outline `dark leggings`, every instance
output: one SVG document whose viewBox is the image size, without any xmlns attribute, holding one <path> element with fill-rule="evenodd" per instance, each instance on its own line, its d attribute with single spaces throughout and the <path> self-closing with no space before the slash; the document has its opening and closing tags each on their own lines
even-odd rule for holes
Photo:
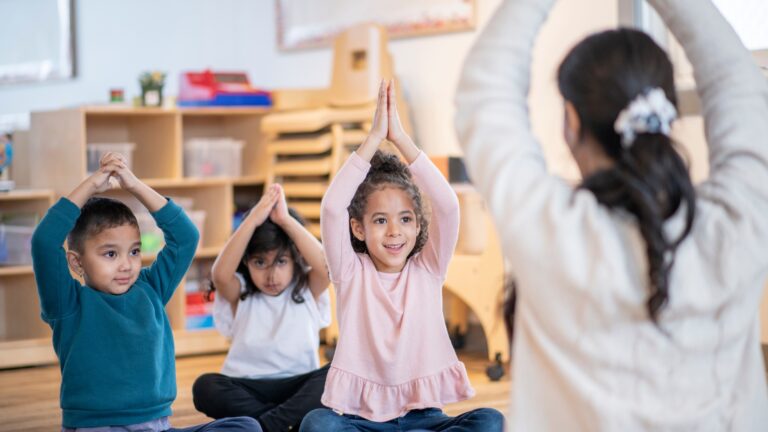
<svg viewBox="0 0 768 432">
<path fill-rule="evenodd" d="M 320 401 L 324 388 L 329 365 L 322 368 L 305 374 L 285 378 L 259 379 L 235 378 L 216 373 L 204 374 L 197 379 L 192 387 L 193 401 L 196 409 L 210 417 L 218 419 L 227 417 L 246 416 L 257 419 L 265 432 L 297 430 L 304 416 L 314 409 L 323 407 Z"/>
</svg>

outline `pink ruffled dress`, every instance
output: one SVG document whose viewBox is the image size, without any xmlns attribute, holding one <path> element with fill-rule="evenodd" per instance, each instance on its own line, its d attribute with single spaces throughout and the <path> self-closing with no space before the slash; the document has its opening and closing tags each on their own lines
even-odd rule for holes
<svg viewBox="0 0 768 432">
<path fill-rule="evenodd" d="M 337 293 L 337 311 L 340 335 L 334 358 L 329 371 L 322 400 L 324 405 L 344 414 L 354 414 L 379 423 L 405 415 L 410 410 L 434 407 L 467 399 L 474 395 L 463 364 L 458 359 L 450 342 L 444 321 L 442 297 L 442 287 L 458 235 L 459 209 L 455 193 L 432 162 L 422 153 L 409 167 L 423 195 L 430 198 L 432 213 L 429 226 L 429 239 L 421 252 L 410 259 L 400 273 L 379 273 L 368 255 L 355 253 L 350 241 L 348 206 L 356 190 L 367 174 L 370 165 L 354 152 L 335 177 L 323 200 L 321 221 L 324 247 L 331 278 Z"/>
</svg>

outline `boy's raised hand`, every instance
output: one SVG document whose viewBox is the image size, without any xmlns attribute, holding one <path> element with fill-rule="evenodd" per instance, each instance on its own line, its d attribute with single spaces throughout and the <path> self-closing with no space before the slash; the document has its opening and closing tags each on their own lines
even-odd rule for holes
<svg viewBox="0 0 768 432">
<path fill-rule="evenodd" d="M 101 165 L 99 169 L 90 176 L 88 180 L 90 180 L 93 187 L 92 194 L 102 193 L 108 190 L 120 187 L 118 181 L 114 178 L 115 172 L 119 169 L 119 165 L 113 163 L 111 164 Z"/>
<path fill-rule="evenodd" d="M 101 167 L 112 167 L 111 180 L 116 182 L 118 186 L 134 195 L 150 212 L 155 212 L 164 207 L 167 202 L 166 198 L 161 195 L 141 181 L 135 175 L 129 168 L 126 160 L 124 156 L 118 153 L 108 152 L 101 158 L 100 163 Z"/>
<path fill-rule="evenodd" d="M 120 168 L 120 163 L 111 161 L 105 164 L 101 164 L 100 168 L 84 180 L 71 192 L 66 196 L 70 201 L 79 207 L 81 207 L 94 195 L 119 187 L 118 181 L 115 177 L 116 173 Z"/>
<path fill-rule="evenodd" d="M 278 196 L 277 200 L 269 216 L 272 221 L 276 224 L 282 226 L 283 224 L 291 219 L 290 213 L 289 213 L 284 191 L 281 185 L 277 184 L 271 185 L 277 190 Z"/>
<path fill-rule="evenodd" d="M 127 161 L 123 155 L 118 153 L 108 152 L 101 158 L 100 163 L 101 167 L 108 166 L 112 166 L 116 167 L 112 175 L 122 189 L 129 191 L 133 191 L 140 184 L 140 180 L 135 175 L 127 166 Z"/>
</svg>

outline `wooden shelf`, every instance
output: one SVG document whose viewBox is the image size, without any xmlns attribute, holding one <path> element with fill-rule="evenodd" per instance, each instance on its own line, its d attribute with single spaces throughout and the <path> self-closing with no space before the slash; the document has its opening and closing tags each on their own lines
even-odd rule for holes
<svg viewBox="0 0 768 432">
<path fill-rule="evenodd" d="M 40 318 L 40 305 L 35 283 L 32 265 L 0 266 L 0 368 L 42 364 L 55 360 L 55 355 L 51 346 L 50 329 Z M 40 219 L 53 203 L 54 193 L 50 190 L 17 190 L 0 194 L 0 212 L 31 214 Z"/>
<path fill-rule="evenodd" d="M 0 213 L 22 213 L 35 214 L 40 219 L 54 202 L 54 194 L 52 190 L 24 190 L 20 189 L 12 191 L 0 193 Z"/>
<path fill-rule="evenodd" d="M 0 358 L 0 369 L 24 366 L 33 366 L 53 364 L 58 362 L 50 337 L 10 341 L 0 341 L 0 350 L 3 354 Z M 176 355 L 179 356 L 208 353 L 227 352 L 230 343 L 214 329 L 189 330 L 180 329 L 173 331 Z"/>
<path fill-rule="evenodd" d="M 118 115 L 122 116 L 129 115 L 143 116 L 172 115 L 176 113 L 176 109 L 172 109 L 153 107 L 134 107 L 126 105 L 88 105 L 80 108 L 81 112 L 90 115 L 102 115 L 106 116 L 113 115 Z"/>
<path fill-rule="evenodd" d="M 0 211 L 34 213 L 40 218 L 53 203 L 55 197 L 68 194 L 87 174 L 87 144 L 100 143 L 133 143 L 132 164 L 136 175 L 161 194 L 190 201 L 192 210 L 205 210 L 201 245 L 195 254 L 196 265 L 209 265 L 199 260 L 212 260 L 216 257 L 232 232 L 232 213 L 235 207 L 234 190 L 236 186 L 257 186 L 265 184 L 272 159 L 267 152 L 267 137 L 262 129 L 262 118 L 273 110 L 268 107 L 137 108 L 123 105 L 98 105 L 68 109 L 32 113 L 28 152 L 47 156 L 36 160 L 35 175 L 30 178 L 31 185 L 39 190 L 20 190 L 0 194 Z M 56 358 L 52 349 L 50 328 L 40 320 L 39 299 L 36 291 L 32 266 L 0 267 L 0 325 L 0 368 L 54 363 Z M 241 177 L 224 177 L 189 178 L 183 176 L 184 144 L 189 139 L 227 137 L 243 142 Z M 176 339 L 176 353 L 182 355 L 226 351 L 229 343 L 214 330 L 187 330 L 185 279 L 165 308 Z M 113 190 L 103 194 L 121 200 L 135 210 L 142 207 L 135 197 L 123 190 Z M 156 254 L 145 254 L 142 261 L 145 266 L 156 259 Z"/>
<path fill-rule="evenodd" d="M 361 129 L 354 129 L 350 130 L 343 130 L 343 141 L 344 145 L 351 146 L 356 146 L 362 144 L 362 143 L 368 135 L 368 132 Z"/>
<path fill-rule="evenodd" d="M 262 115 L 273 111 L 272 107 L 257 106 L 251 107 L 179 107 L 169 108 L 147 107 L 136 107 L 125 105 L 90 105 L 79 108 L 83 113 L 93 115 L 135 115 L 139 116 L 144 115 L 177 115 L 192 116 L 199 115 L 203 116 L 216 115 L 224 116 L 237 115 Z"/>
<path fill-rule="evenodd" d="M 254 107 L 183 107 L 177 108 L 180 113 L 185 116 L 196 116 L 194 115 L 205 116 L 217 115 L 219 116 L 242 115 L 263 115 L 273 111 L 272 107 L 260 107 L 256 106 Z"/>
<path fill-rule="evenodd" d="M 10 341 L 0 341 L 0 351 L 4 355 L 0 355 L 0 369 L 24 366 L 33 366 L 57 363 L 57 358 L 50 337 Z M 39 320 L 39 317 L 33 317 Z"/>
<path fill-rule="evenodd" d="M 330 156 L 313 160 L 279 161 L 274 164 L 273 172 L 275 176 L 309 176 L 326 175 L 330 174 L 332 159 Z"/>
<path fill-rule="evenodd" d="M 308 223 L 307 226 L 308 231 L 313 234 L 316 238 L 320 239 L 321 237 L 321 227 L 320 223 Z"/>
<path fill-rule="evenodd" d="M 0 202 L 7 201 L 15 201 L 38 200 L 52 200 L 54 195 L 52 190 L 46 189 L 20 189 L 4 192 L 0 192 Z"/>
<path fill-rule="evenodd" d="M 214 329 L 206 329 L 194 330 L 180 329 L 174 331 L 174 338 L 176 355 L 179 356 L 197 354 L 225 352 L 229 349 L 229 341 Z"/>
<path fill-rule="evenodd" d="M 0 195 L 0 211 L 24 209 L 42 216 L 56 197 L 67 194 L 86 177 L 88 144 L 103 143 L 112 144 L 133 143 L 132 166 L 136 175 L 161 194 L 191 202 L 191 209 L 205 211 L 201 246 L 195 253 L 195 266 L 207 268 L 210 260 L 215 259 L 232 233 L 232 214 L 236 206 L 257 198 L 258 187 L 275 181 L 276 176 L 293 177 L 284 185 L 292 206 L 310 220 L 309 230 L 318 236 L 320 201 L 346 150 L 341 151 L 345 145 L 359 144 L 365 138 L 367 125 L 375 109 L 375 103 L 351 108 L 320 108 L 312 111 L 275 113 L 271 107 L 230 107 L 139 108 L 123 105 L 99 105 L 32 113 L 28 152 L 47 156 L 36 160 L 35 175 L 30 178 L 31 186 L 50 190 L 16 191 Z M 39 318 L 39 300 L 34 285 L 34 275 L 31 265 L 0 268 L 0 287 L 8 299 L 0 317 L 0 367 L 0 368 L 51 363 L 57 361 L 51 346 L 50 330 Z M 184 144 L 193 139 L 208 139 L 226 137 L 243 142 L 240 171 L 238 177 L 184 178 Z M 175 336 L 177 355 L 222 352 L 228 350 L 229 343 L 214 330 L 187 330 L 185 280 L 165 308 Z M 142 207 L 136 198 L 124 191 L 116 190 L 103 194 L 122 200 L 135 209 Z M 156 254 L 146 254 L 142 260 L 145 265 L 156 259 Z"/>
<path fill-rule="evenodd" d="M 333 137 L 330 133 L 325 133 L 317 136 L 296 138 L 281 138 L 273 141 L 269 144 L 268 149 L 269 153 L 273 155 L 299 155 L 323 153 L 331 150 Z"/>
<path fill-rule="evenodd" d="M 305 218 L 310 219 L 320 219 L 320 202 L 288 202 L 289 206 L 294 208 L 300 214 Z"/>
<path fill-rule="evenodd" d="M 195 255 L 195 259 L 205 259 L 216 258 L 220 252 L 223 246 L 219 247 L 205 247 L 198 249 Z"/>
<path fill-rule="evenodd" d="M 183 177 L 185 178 L 169 179 L 143 179 L 142 181 L 149 186 L 156 189 L 169 188 L 195 188 L 207 186 L 226 186 L 234 181 L 233 179 L 228 177 L 203 177 L 197 178 Z"/>
<path fill-rule="evenodd" d="M 232 184 L 235 186 L 253 186 L 262 185 L 266 183 L 266 175 L 251 175 L 253 176 L 240 177 L 232 179 Z"/>
<path fill-rule="evenodd" d="M 194 256 L 195 259 L 206 259 L 215 258 L 221 250 L 223 246 L 221 247 L 202 247 L 197 250 Z M 142 264 L 146 265 L 152 262 L 156 259 L 157 255 L 155 252 L 151 254 L 142 255 Z M 27 274 L 25 273 L 21 273 L 23 267 L 18 267 L 20 274 Z M 0 267 L 0 276 L 4 275 L 2 272 L 3 267 Z M 30 274 L 32 273 L 31 266 L 28 266 L 30 270 Z"/>
<path fill-rule="evenodd" d="M 317 182 L 283 182 L 283 188 L 287 198 L 315 198 L 320 199 L 323 197 L 328 186 L 328 182 L 324 181 Z"/>
<path fill-rule="evenodd" d="M 25 265 L 23 266 L 0 266 L 0 277 L 9 276 L 34 275 L 32 265 Z"/>
<path fill-rule="evenodd" d="M 292 133 L 311 132 L 318 131 L 326 127 L 335 122 L 342 122 L 346 123 L 355 122 L 365 122 L 370 120 L 376 108 L 375 103 L 372 104 L 349 108 L 320 108 L 312 110 L 304 110 L 300 111 L 275 113 L 265 116 L 263 124 L 263 131 L 273 133 Z"/>
</svg>

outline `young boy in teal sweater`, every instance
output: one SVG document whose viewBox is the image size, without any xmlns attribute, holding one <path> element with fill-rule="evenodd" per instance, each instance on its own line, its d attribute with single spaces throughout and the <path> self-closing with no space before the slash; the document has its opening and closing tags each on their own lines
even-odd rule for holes
<svg viewBox="0 0 768 432">
<path fill-rule="evenodd" d="M 41 302 L 42 319 L 53 328 L 53 345 L 60 362 L 62 381 L 60 392 L 64 431 L 87 430 L 112 431 L 140 430 L 153 432 L 170 430 L 168 419 L 176 393 L 173 334 L 164 308 L 192 262 L 200 234 L 181 208 L 136 178 L 120 154 L 108 153 L 101 159 L 101 167 L 49 210 L 35 231 L 32 240 L 33 265 Z M 140 236 L 137 220 L 128 207 L 116 200 L 91 196 L 119 186 L 133 195 L 149 210 L 164 233 L 166 245 L 149 268 L 141 269 Z M 223 429 L 230 431 L 261 431 L 259 424 L 248 417 L 222 420 L 184 430 L 201 432 Z M 85 286 L 71 276 L 69 269 L 83 278 Z M 66 237 L 68 251 L 62 246 Z"/>
</svg>

